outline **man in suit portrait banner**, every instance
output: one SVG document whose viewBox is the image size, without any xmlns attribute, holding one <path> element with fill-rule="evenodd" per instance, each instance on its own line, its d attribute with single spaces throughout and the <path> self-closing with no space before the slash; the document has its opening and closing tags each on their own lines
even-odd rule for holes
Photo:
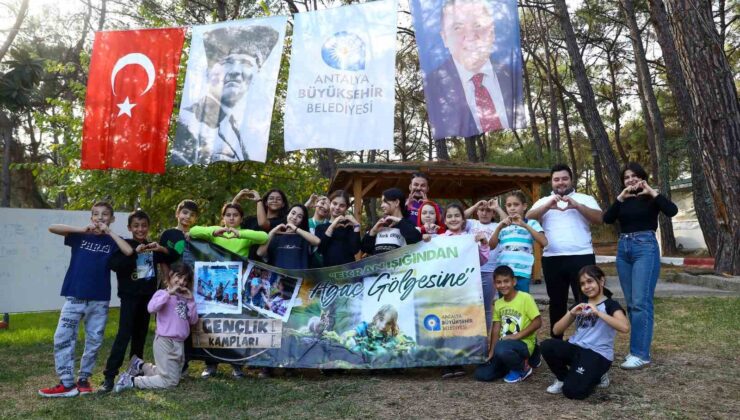
<svg viewBox="0 0 740 420">
<path fill-rule="evenodd" d="M 526 127 L 522 89 L 522 69 L 518 14 L 515 0 L 412 0 L 412 11 L 424 83 L 424 89 L 428 115 L 434 139 L 456 136 L 466 137 L 499 130 Z"/>
<path fill-rule="evenodd" d="M 231 162 L 249 160 L 265 162 L 279 67 L 283 48 L 283 42 L 287 17 L 272 17 L 228 22 L 194 27 L 176 134 L 170 161 L 176 165 L 206 164 L 218 161 Z"/>
</svg>

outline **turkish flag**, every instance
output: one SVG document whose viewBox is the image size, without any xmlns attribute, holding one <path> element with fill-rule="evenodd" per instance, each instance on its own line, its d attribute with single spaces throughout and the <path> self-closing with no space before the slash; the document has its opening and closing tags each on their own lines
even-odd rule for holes
<svg viewBox="0 0 740 420">
<path fill-rule="evenodd" d="M 81 169 L 103 169 L 116 168 L 153 173 L 164 173 L 168 131 L 175 98 L 178 69 L 185 33 L 185 28 L 168 28 L 125 31 L 104 31 L 95 33 L 86 98 L 81 159 Z"/>
</svg>

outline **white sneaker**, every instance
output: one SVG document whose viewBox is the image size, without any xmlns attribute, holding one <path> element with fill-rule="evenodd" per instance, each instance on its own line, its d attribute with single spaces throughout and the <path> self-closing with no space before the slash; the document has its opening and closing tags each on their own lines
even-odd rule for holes
<svg viewBox="0 0 740 420">
<path fill-rule="evenodd" d="M 627 357 L 625 362 L 620 365 L 621 368 L 627 370 L 634 370 L 641 369 L 650 365 L 650 361 L 646 361 L 641 359 L 640 358 L 630 354 Z"/>
<path fill-rule="evenodd" d="M 610 379 L 607 372 L 606 374 L 602 375 L 600 382 L 597 386 L 599 388 L 605 388 L 609 387 L 610 383 Z"/>
<path fill-rule="evenodd" d="M 552 385 L 549 386 L 546 390 L 547 393 L 552 394 L 558 394 L 562 393 L 562 389 L 565 383 L 556 379 L 555 380 Z"/>
</svg>

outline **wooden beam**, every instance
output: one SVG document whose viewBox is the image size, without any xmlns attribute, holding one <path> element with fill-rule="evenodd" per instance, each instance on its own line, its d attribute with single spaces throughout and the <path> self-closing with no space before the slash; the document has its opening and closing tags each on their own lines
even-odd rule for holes
<svg viewBox="0 0 740 420">
<path fill-rule="evenodd" d="M 362 223 L 362 211 L 363 197 L 362 178 L 358 177 L 354 179 L 353 188 L 353 197 L 354 211 L 354 215 L 358 222 Z"/>
<path fill-rule="evenodd" d="M 534 257 L 535 255 L 534 264 L 532 270 L 532 281 L 542 281 L 543 276 L 542 273 L 542 263 L 541 261 L 543 252 L 543 248 L 535 240 L 534 247 Z M 534 203 L 539 199 L 539 194 L 541 183 L 537 181 L 533 181 L 532 183 L 530 195 L 532 201 L 529 207 L 531 208 Z"/>
<path fill-rule="evenodd" d="M 363 196 L 367 194 L 378 182 L 378 178 L 376 178 L 370 182 L 367 186 L 362 189 L 361 196 Z"/>
</svg>

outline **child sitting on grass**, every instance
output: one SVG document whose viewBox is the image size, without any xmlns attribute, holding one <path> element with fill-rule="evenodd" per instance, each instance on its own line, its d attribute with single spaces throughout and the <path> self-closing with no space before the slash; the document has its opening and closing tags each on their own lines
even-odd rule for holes
<svg viewBox="0 0 740 420">
<path fill-rule="evenodd" d="M 536 332 L 542 325 L 541 317 L 537 306 L 532 296 L 525 292 L 517 291 L 515 287 L 516 281 L 513 270 L 507 266 L 498 266 L 494 272 L 494 278 L 495 286 L 502 297 L 495 302 L 492 327 L 493 335 L 492 346 L 494 350 L 492 359 L 477 368 L 475 372 L 475 379 L 482 381 L 492 381 L 503 377 L 505 382 L 514 383 L 522 381 L 532 374 L 532 366 L 537 367 L 542 363 L 539 357 L 533 357 L 530 364 L 530 357 L 534 352 L 536 337 Z"/>
<path fill-rule="evenodd" d="M 195 303 L 192 293 L 193 283 L 193 271 L 188 265 L 181 263 L 176 263 L 171 266 L 166 289 L 157 291 L 153 296 L 148 305 L 149 312 L 156 315 L 156 334 L 153 345 L 155 364 L 146 363 L 137 356 L 133 356 L 128 370 L 120 375 L 119 379 L 114 388 L 115 393 L 134 387 L 144 389 L 159 389 L 175 387 L 179 382 L 184 361 L 184 341 L 190 333 L 190 326 L 196 323 L 198 319 Z"/>
</svg>

